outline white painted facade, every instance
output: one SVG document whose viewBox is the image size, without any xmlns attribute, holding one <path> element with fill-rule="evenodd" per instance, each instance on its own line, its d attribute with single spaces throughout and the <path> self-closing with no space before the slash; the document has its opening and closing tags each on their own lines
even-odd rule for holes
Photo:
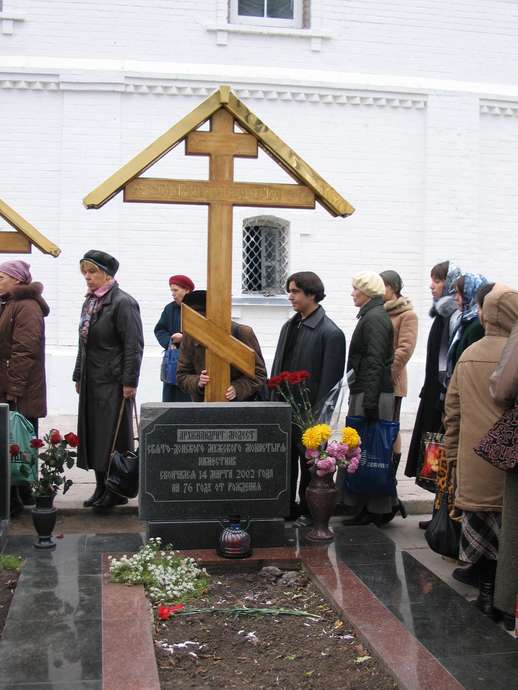
<svg viewBox="0 0 518 690">
<path fill-rule="evenodd" d="M 120 258 L 120 285 L 140 302 L 147 344 L 139 401 L 160 399 L 159 350 L 152 330 L 169 295 L 167 280 L 172 273 L 188 273 L 199 287 L 206 286 L 206 207 L 124 204 L 120 194 L 100 210 L 85 210 L 81 198 L 198 104 L 221 84 L 229 84 L 251 109 L 358 209 L 350 219 L 332 218 L 325 210 L 301 211 L 236 208 L 234 214 L 233 318 L 253 326 L 270 363 L 281 324 L 291 314 L 285 298 L 273 298 L 267 306 L 252 297 L 241 301 L 241 231 L 243 218 L 269 212 L 290 222 L 289 270 L 315 270 L 325 281 L 327 296 L 323 306 L 350 337 L 356 320 L 350 297 L 351 277 L 360 270 L 398 269 L 420 317 L 420 341 L 410 369 L 409 410 L 415 407 L 423 373 L 424 354 L 429 323 L 429 268 L 436 262 L 452 258 L 465 269 L 518 285 L 518 2 L 514 0 L 421 0 L 417 3 L 404 0 L 305 0 L 303 28 L 229 24 L 229 1 L 123 0 L 3 0 L 0 16 L 0 196 L 63 249 L 58 260 L 34 252 L 30 258 L 34 278 L 43 281 L 52 312 L 47 321 L 49 413 L 73 413 L 76 402 L 71 380 L 77 335 L 77 322 L 84 291 L 77 260 L 89 248 L 102 248 Z M 180 146 L 150 170 L 149 175 L 204 179 L 208 174 L 207 159 L 185 156 Z M 287 181 L 285 174 L 262 153 L 258 160 L 236 162 L 236 180 Z"/>
</svg>

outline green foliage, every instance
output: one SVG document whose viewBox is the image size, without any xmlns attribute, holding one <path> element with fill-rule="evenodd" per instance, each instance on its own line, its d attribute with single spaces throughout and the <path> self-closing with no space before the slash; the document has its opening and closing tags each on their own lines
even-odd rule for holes
<svg viewBox="0 0 518 690">
<path fill-rule="evenodd" d="M 24 559 L 18 556 L 7 554 L 0 554 L 0 570 L 5 570 L 9 571 L 14 570 L 19 571 L 23 560 Z"/>
</svg>

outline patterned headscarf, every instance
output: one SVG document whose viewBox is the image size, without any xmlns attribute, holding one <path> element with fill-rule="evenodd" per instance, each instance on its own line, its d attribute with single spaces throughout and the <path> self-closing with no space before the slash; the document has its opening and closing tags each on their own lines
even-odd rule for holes
<svg viewBox="0 0 518 690">
<path fill-rule="evenodd" d="M 463 305 L 461 317 L 462 324 L 473 320 L 477 315 L 477 308 L 476 295 L 480 286 L 487 284 L 488 281 L 486 277 L 480 274 L 468 273 L 463 275 L 464 281 L 464 285 L 462 293 L 463 299 Z"/>
</svg>

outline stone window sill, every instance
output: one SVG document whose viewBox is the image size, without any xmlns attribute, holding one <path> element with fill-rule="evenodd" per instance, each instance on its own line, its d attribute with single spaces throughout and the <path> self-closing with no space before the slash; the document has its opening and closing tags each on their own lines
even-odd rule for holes
<svg viewBox="0 0 518 690">
<path fill-rule="evenodd" d="M 225 46 L 228 45 L 228 33 L 264 35 L 267 36 L 280 36 L 309 39 L 311 50 L 315 52 L 321 51 L 323 39 L 329 39 L 334 38 L 332 34 L 324 31 L 308 29 L 298 29 L 264 26 L 254 26 L 243 24 L 218 23 L 205 25 L 207 31 L 216 33 L 216 41 L 217 45 Z"/>
<path fill-rule="evenodd" d="M 291 305 L 286 296 L 282 295 L 275 296 L 251 295 L 244 295 L 236 297 L 232 296 L 232 307 L 238 307 L 247 306 L 262 307 L 266 306 L 271 307 L 290 308 Z"/>
<path fill-rule="evenodd" d="M 21 16 L 15 16 L 9 13 L 0 11 L 0 33 L 4 35 L 13 35 L 15 27 L 15 22 L 21 22 L 25 21 L 25 18 Z"/>
</svg>

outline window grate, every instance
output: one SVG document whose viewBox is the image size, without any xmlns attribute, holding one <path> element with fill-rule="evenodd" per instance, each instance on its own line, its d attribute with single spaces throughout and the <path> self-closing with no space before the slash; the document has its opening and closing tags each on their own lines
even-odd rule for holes
<svg viewBox="0 0 518 690">
<path fill-rule="evenodd" d="M 288 233 L 289 225 L 288 221 L 270 216 L 262 216 L 245 220 L 243 226 L 243 261 L 242 292 L 246 294 L 261 294 L 267 296 L 279 294 L 284 294 L 288 267 Z"/>
</svg>

